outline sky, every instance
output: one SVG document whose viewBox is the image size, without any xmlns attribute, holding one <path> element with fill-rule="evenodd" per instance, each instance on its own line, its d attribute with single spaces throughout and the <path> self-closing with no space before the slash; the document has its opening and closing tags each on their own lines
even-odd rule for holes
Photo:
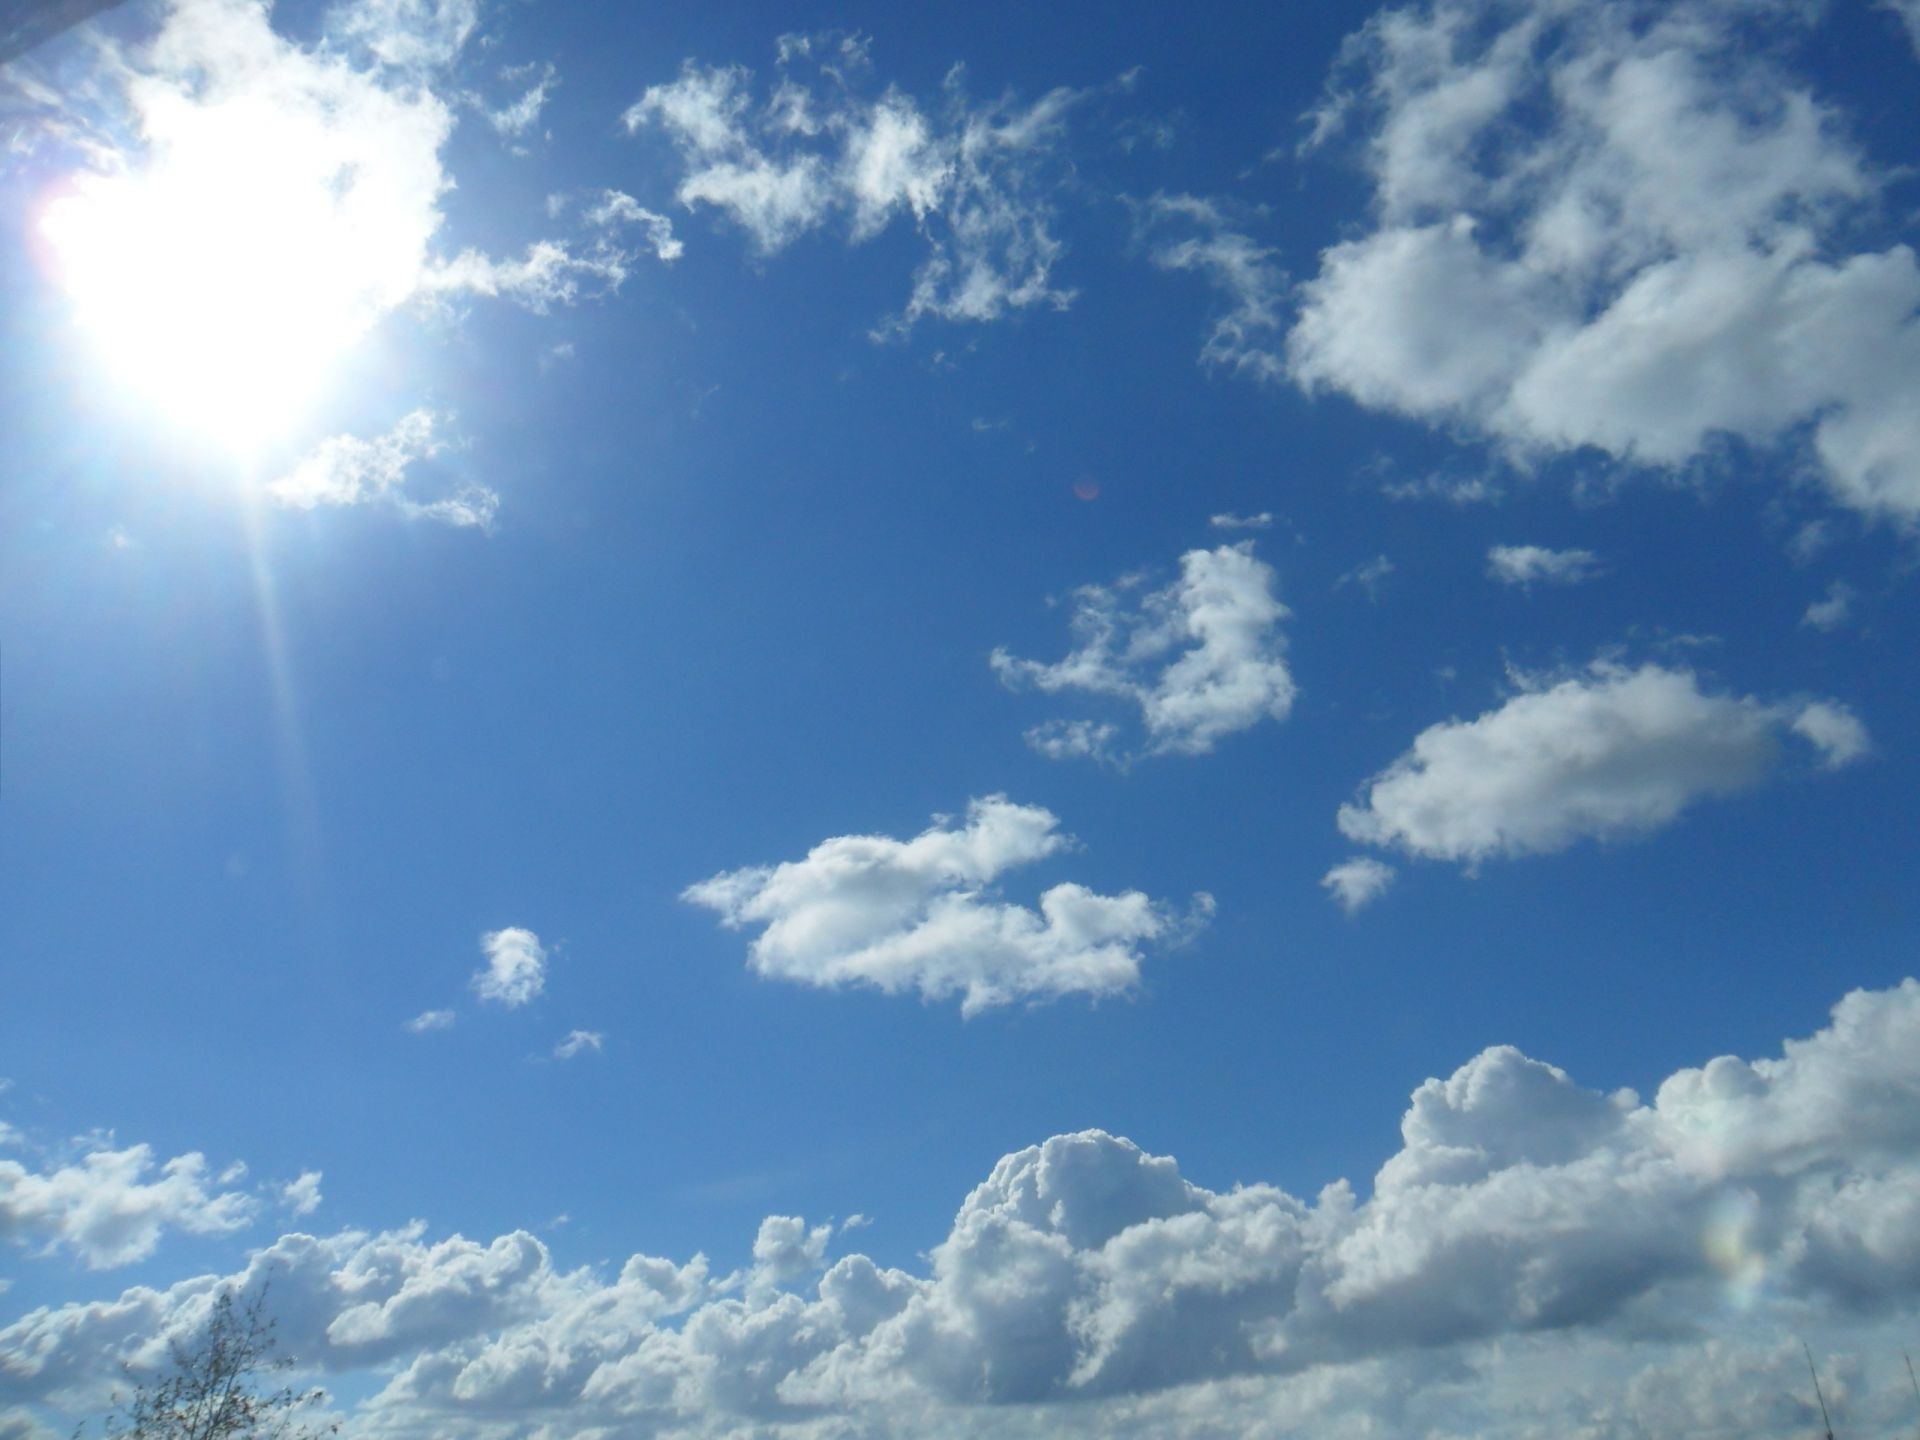
<svg viewBox="0 0 1920 1440">
<path fill-rule="evenodd" d="M 67 1436 L 193 1341 L 224 1290 L 265 1291 L 283 1349 L 349 1437 L 724 1437 L 1786 1437 L 1820 1433 L 1804 1342 L 1842 1435 L 1910 1435 L 1920 1413 L 1901 1352 L 1920 1349 L 1920 1031 L 1915 543 L 1920 526 L 1920 10 L 1909 0 L 1434 0 L 1373 4 L 591 6 L 552 0 L 129 0 L 0 70 L 0 1438 Z"/>
</svg>

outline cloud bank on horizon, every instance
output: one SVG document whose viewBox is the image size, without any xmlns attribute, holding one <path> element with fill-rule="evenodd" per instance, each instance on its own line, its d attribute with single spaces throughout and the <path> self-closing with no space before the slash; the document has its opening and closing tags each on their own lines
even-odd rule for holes
<svg viewBox="0 0 1920 1440">
<path fill-rule="evenodd" d="M 828 1258 L 834 1228 L 776 1214 L 763 1221 L 746 1267 L 720 1274 L 703 1254 L 681 1263 L 637 1253 L 616 1270 L 561 1270 L 535 1234 L 430 1239 L 421 1223 L 391 1232 L 290 1233 L 255 1251 L 242 1270 L 30 1313 L 0 1332 L 0 1370 L 14 1399 L 89 1405 L 121 1377 L 163 1364 L 166 1340 L 191 1338 L 221 1286 L 270 1287 L 285 1344 L 324 1374 L 382 1370 L 388 1378 L 353 1417 L 368 1433 L 567 1427 L 666 1435 L 767 1425 L 809 1435 L 826 1423 L 968 1429 L 976 1420 L 1146 1434 L 1176 1422 L 1229 1427 L 1258 1405 L 1334 1434 L 1363 1433 L 1386 1396 L 1403 1422 L 1464 1432 L 1518 1425 L 1537 1402 L 1493 1382 L 1516 1346 L 1519 1366 L 1571 1366 L 1584 1380 L 1554 1401 L 1561 1425 L 1610 1432 L 1631 1399 L 1659 1429 L 1711 1410 L 1736 1425 L 1779 1389 L 1810 1305 L 1851 1345 L 1920 1288 L 1920 982 L 1846 996 L 1827 1027 L 1767 1060 L 1720 1059 L 1667 1076 L 1652 1098 L 1584 1089 L 1558 1068 L 1499 1045 L 1415 1089 L 1393 1152 L 1363 1198 L 1342 1180 L 1305 1199 L 1264 1183 L 1213 1191 L 1184 1177 L 1175 1161 L 1098 1130 L 1059 1136 L 1004 1157 L 967 1197 L 920 1273 L 883 1266 L 856 1251 Z M 71 1238 L 71 1214 L 122 1193 L 119 1156 L 38 1177 L 9 1161 L 8 1230 L 17 1242 Z M 1899 1413 L 1893 1367 L 1852 1351 L 1842 1355 L 1841 1414 L 1857 1432 Z M 137 1251 L 110 1238 L 91 1263 L 126 1263 Z M 175 1223 L 209 1225 L 198 1202 L 180 1207 Z M 70 1197 L 58 1211 L 32 1198 L 52 1185 Z M 166 1167 L 198 1173 L 197 1155 Z M 1026 1408 L 1075 1397 L 1072 1409 Z"/>
</svg>

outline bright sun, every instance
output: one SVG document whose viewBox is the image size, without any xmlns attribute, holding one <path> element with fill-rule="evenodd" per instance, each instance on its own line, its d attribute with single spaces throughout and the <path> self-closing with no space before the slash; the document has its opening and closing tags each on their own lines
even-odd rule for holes
<svg viewBox="0 0 1920 1440">
<path fill-rule="evenodd" d="M 234 453 L 246 453 L 286 434 L 314 404 L 345 357 L 383 313 L 416 289 L 426 237 L 435 221 L 430 197 L 385 182 L 392 168 L 360 152 L 359 138 L 282 94 L 253 93 L 206 104 L 168 95 L 149 102 L 150 157 L 144 166 L 82 177 L 46 207 L 40 224 L 80 323 L 112 377 L 177 424 Z"/>
</svg>

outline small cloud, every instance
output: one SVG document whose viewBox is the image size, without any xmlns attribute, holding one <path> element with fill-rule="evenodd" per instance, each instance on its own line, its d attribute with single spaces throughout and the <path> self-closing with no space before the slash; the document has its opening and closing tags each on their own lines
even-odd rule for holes
<svg viewBox="0 0 1920 1440">
<path fill-rule="evenodd" d="M 1814 701 L 1805 705 L 1791 724 L 1791 730 L 1814 746 L 1821 754 L 1823 768 L 1837 769 L 1863 758 L 1871 752 L 1871 742 L 1865 726 L 1846 706 L 1830 701 Z"/>
<path fill-rule="evenodd" d="M 1802 617 L 1801 626 L 1831 633 L 1842 626 L 1850 619 L 1852 603 L 1858 592 L 1844 581 L 1836 580 L 1830 585 L 1825 598 L 1811 603 Z"/>
<path fill-rule="evenodd" d="M 296 1217 L 308 1215 L 319 1207 L 323 1199 L 320 1187 L 324 1173 L 317 1170 L 304 1171 L 296 1180 L 281 1187 L 280 1198 L 283 1205 Z"/>
<path fill-rule="evenodd" d="M 534 932 L 520 927 L 508 927 L 481 935 L 480 945 L 489 963 L 472 977 L 472 984 L 479 998 L 513 1008 L 524 1006 L 541 993 L 545 984 L 548 953 Z"/>
<path fill-rule="evenodd" d="M 450 1009 L 430 1009 L 406 1022 L 404 1028 L 410 1032 L 415 1034 L 449 1029 L 454 1026 L 456 1019 L 455 1012 Z"/>
<path fill-rule="evenodd" d="M 601 230 L 636 225 L 643 230 L 646 241 L 659 261 L 671 263 L 684 255 L 684 243 L 676 238 L 669 218 L 639 205 L 633 197 L 617 190 L 602 191 L 601 199 L 585 212 L 585 220 Z"/>
<path fill-rule="evenodd" d="M 603 1049 L 604 1034 L 575 1028 L 556 1045 L 553 1054 L 555 1059 L 563 1061 L 569 1060 L 588 1050 L 598 1053 Z"/>
<path fill-rule="evenodd" d="M 1593 579 L 1600 573 L 1599 558 L 1595 553 L 1584 549 L 1555 550 L 1535 545 L 1496 545 L 1488 551 L 1488 576 L 1500 583 L 1525 587 L 1536 583 L 1552 585 L 1574 585 Z"/>
<path fill-rule="evenodd" d="M 498 508 L 499 495 L 484 486 L 467 483 L 441 499 L 425 502 L 415 500 L 404 490 L 409 471 L 419 463 L 436 459 L 449 448 L 449 442 L 435 434 L 451 417 L 418 408 L 402 417 L 388 433 L 370 440 L 344 433 L 325 440 L 286 474 L 266 484 L 266 492 L 278 505 L 308 511 L 323 506 L 387 504 L 408 518 L 433 520 L 455 526 L 489 530 Z"/>
<path fill-rule="evenodd" d="M 103 538 L 103 542 L 108 549 L 118 552 L 123 552 L 138 548 L 138 542 L 124 527 L 116 525 L 110 528 Z"/>
<path fill-rule="evenodd" d="M 1209 523 L 1214 528 L 1228 530 L 1244 530 L 1248 529 L 1263 530 L 1271 528 L 1276 523 L 1273 513 L 1264 511 L 1251 515 L 1241 515 L 1229 512 L 1218 513 L 1210 517 Z"/>
<path fill-rule="evenodd" d="M 1333 588 L 1338 591 L 1351 583 L 1365 592 L 1369 600 L 1377 603 L 1381 585 L 1397 568 L 1388 556 L 1382 554 L 1343 574 L 1336 581 Z"/>
<path fill-rule="evenodd" d="M 1397 873 L 1393 866 L 1372 858 L 1363 856 L 1352 858 L 1331 868 L 1320 882 L 1349 916 L 1355 914 L 1381 897 L 1391 885 Z"/>
</svg>

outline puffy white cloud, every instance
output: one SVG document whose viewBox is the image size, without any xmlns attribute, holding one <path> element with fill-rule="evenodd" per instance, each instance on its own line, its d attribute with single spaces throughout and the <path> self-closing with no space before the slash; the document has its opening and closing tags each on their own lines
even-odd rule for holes
<svg viewBox="0 0 1920 1440">
<path fill-rule="evenodd" d="M 280 1200 L 295 1217 L 306 1216 L 318 1208 L 324 1199 L 320 1189 L 324 1174 L 317 1170 L 303 1171 L 295 1180 L 280 1187 Z"/>
<path fill-rule="evenodd" d="M 1017 658 L 1001 647 L 990 656 L 995 673 L 1010 687 L 1028 685 L 1047 693 L 1077 690 L 1131 702 L 1139 707 L 1146 734 L 1145 754 L 1202 754 L 1225 736 L 1289 713 L 1295 690 L 1278 625 L 1289 613 L 1274 595 L 1275 571 L 1254 555 L 1251 541 L 1183 554 L 1180 579 L 1161 589 L 1143 592 L 1141 578 L 1133 575 L 1111 586 L 1087 586 L 1077 591 L 1071 625 L 1079 644 L 1067 657 L 1051 664 Z M 1075 720 L 1028 733 L 1036 749 L 1053 756 L 1105 755 L 1110 729 Z"/>
<path fill-rule="evenodd" d="M 231 1232 L 252 1221 L 257 1203 L 245 1193 L 221 1188 L 229 1176 L 212 1177 L 201 1153 L 186 1153 L 156 1166 L 153 1150 L 145 1144 L 116 1149 L 97 1141 L 71 1161 L 43 1171 L 30 1170 L 18 1160 L 0 1159 L 0 1238 L 71 1252 L 92 1269 L 129 1264 L 150 1256 L 168 1228 L 206 1235 Z"/>
<path fill-rule="evenodd" d="M 472 977 L 473 988 L 480 999 L 515 1008 L 528 1004 L 544 990 L 549 955 L 534 932 L 520 927 L 508 927 L 485 933 L 480 937 L 480 946 L 488 963 Z"/>
<path fill-rule="evenodd" d="M 384 504 L 411 518 L 426 519 L 464 528 L 490 529 L 500 500 L 492 489 L 467 481 L 437 500 L 415 501 L 404 489 L 409 470 L 419 462 L 436 458 L 446 451 L 449 443 L 435 434 L 447 419 L 423 408 L 404 415 L 388 433 L 370 440 L 343 434 L 326 439 L 289 471 L 266 485 L 266 493 L 281 506 L 309 510 L 322 506 Z"/>
<path fill-rule="evenodd" d="M 1523 677 L 1520 693 L 1476 719 L 1441 722 L 1423 731 L 1405 754 L 1362 786 L 1360 798 L 1339 811 L 1339 827 L 1351 840 L 1398 847 L 1413 855 L 1474 864 L 1491 857 L 1556 852 L 1583 838 L 1609 839 L 1658 829 L 1700 799 L 1737 793 L 1759 784 L 1777 767 L 1782 735 L 1793 733 L 1811 744 L 1829 769 L 1854 761 L 1868 749 L 1865 728 L 1843 707 L 1832 702 L 1777 702 L 1705 692 L 1692 671 L 1648 664 L 1632 670 L 1605 662 L 1551 684 Z"/>
<path fill-rule="evenodd" d="M 1744 1437 L 1803 1434 L 1809 1410 L 1793 1337 L 1800 1328 L 1883 1348 L 1886 1323 L 1920 1314 L 1920 983 L 1890 989 L 1846 996 L 1828 1027 L 1764 1060 L 1724 1058 L 1670 1075 L 1649 1104 L 1627 1091 L 1601 1093 L 1510 1047 L 1494 1047 L 1415 1089 L 1394 1151 L 1362 1200 L 1342 1181 L 1306 1199 L 1264 1183 L 1213 1191 L 1183 1176 L 1176 1162 L 1099 1131 L 1060 1135 L 1005 1157 L 967 1197 L 920 1274 L 830 1253 L 833 1228 L 782 1215 L 762 1222 L 745 1270 L 716 1277 L 706 1264 L 635 1255 L 614 1274 L 560 1271 L 534 1236 L 428 1241 L 419 1226 L 383 1235 L 284 1236 L 235 1274 L 30 1312 L 0 1332 L 0 1374 L 15 1401 L 80 1403 L 119 1377 L 164 1362 L 167 1339 L 191 1335 L 221 1284 L 269 1282 L 284 1344 L 306 1363 L 333 1372 L 386 1368 L 387 1384 L 351 1417 L 355 1434 L 541 1433 L 543 1427 L 648 1434 L 744 1435 L 832 1422 L 831 1434 L 1241 1434 L 1271 1423 L 1345 1436 L 1683 1433 L 1685 1422 L 1717 1415 Z M 1903 1371 L 1843 1354 L 1826 1372 L 1856 1434 L 1893 1425 L 1909 1402 Z"/>
<path fill-rule="evenodd" d="M 1440 0 L 1383 11 L 1349 42 L 1319 120 L 1322 140 L 1345 127 L 1361 134 L 1375 189 L 1374 228 L 1325 251 L 1287 343 L 1288 370 L 1304 388 L 1341 390 L 1362 404 L 1488 435 L 1521 458 L 1590 447 L 1632 464 L 1674 469 L 1709 455 L 1726 436 L 1761 445 L 1810 443 L 1822 475 L 1842 504 L 1910 521 L 1920 514 L 1920 420 L 1906 400 L 1920 376 L 1920 268 L 1907 244 L 1850 254 L 1850 226 L 1872 212 L 1884 182 L 1846 137 L 1847 125 L 1772 58 L 1801 22 L 1811 7 L 1695 0 L 1591 6 L 1568 0 Z"/>
<path fill-rule="evenodd" d="M 944 817 L 910 841 L 868 834 L 824 840 L 799 861 L 728 871 L 689 887 L 681 898 L 717 912 L 728 927 L 763 926 L 749 948 L 750 965 L 758 974 L 825 988 L 862 983 L 891 994 L 915 990 L 929 1000 L 959 996 L 963 1015 L 1022 999 L 1122 993 L 1137 984 L 1143 943 L 1174 938 L 1180 927 L 1167 908 L 1135 890 L 1109 896 L 1068 881 L 1047 888 L 1034 909 L 1000 899 L 991 886 L 1004 872 L 1055 855 L 1070 845 L 1051 812 L 995 796 L 970 802 L 963 824 Z"/>
<path fill-rule="evenodd" d="M 404 1028 L 413 1033 L 423 1033 L 452 1028 L 456 1021 L 455 1012 L 450 1009 L 430 1009 L 406 1022 Z"/>
<path fill-rule="evenodd" d="M 1533 545 L 1495 545 L 1488 550 L 1488 576 L 1503 584 L 1525 586 L 1534 584 L 1573 585 L 1592 579 L 1599 573 L 1599 557 L 1593 552 L 1578 548 L 1559 550 Z"/>
<path fill-rule="evenodd" d="M 1272 252 L 1232 226 L 1216 202 L 1194 196 L 1161 194 L 1146 202 L 1140 218 L 1149 242 L 1149 260 L 1160 269 L 1198 273 L 1227 300 L 1227 309 L 1217 318 L 1200 354 L 1203 364 L 1223 367 L 1259 380 L 1278 380 L 1287 372 L 1282 354 L 1284 279 Z"/>
<path fill-rule="evenodd" d="M 1394 880 L 1396 872 L 1393 867 L 1372 857 L 1355 856 L 1332 867 L 1322 879 L 1321 884 L 1349 915 L 1355 914 L 1383 896 Z"/>
<path fill-rule="evenodd" d="M 575 1029 L 569 1032 L 554 1048 L 553 1055 L 558 1060 L 569 1060 L 588 1051 L 601 1052 L 605 1038 L 602 1032 Z"/>
<path fill-rule="evenodd" d="M 629 132 L 659 128 L 674 144 L 686 169 L 675 193 L 682 205 L 718 208 L 749 234 L 760 253 L 769 254 L 841 216 L 851 244 L 868 241 L 901 217 L 909 217 L 928 246 L 902 310 L 879 333 L 901 333 L 923 317 L 982 322 L 1034 305 L 1064 308 L 1073 296 L 1051 280 L 1062 247 L 1054 236 L 1046 173 L 1076 93 L 1059 89 L 1024 107 L 1009 99 L 979 105 L 967 98 L 960 69 L 952 71 L 937 111 L 890 86 L 875 100 L 856 94 L 853 81 L 867 69 L 865 46 L 786 37 L 780 48 L 780 79 L 765 104 L 754 102 L 751 73 L 739 66 L 709 67 L 688 61 L 675 81 L 651 87 L 624 113 Z"/>
</svg>

